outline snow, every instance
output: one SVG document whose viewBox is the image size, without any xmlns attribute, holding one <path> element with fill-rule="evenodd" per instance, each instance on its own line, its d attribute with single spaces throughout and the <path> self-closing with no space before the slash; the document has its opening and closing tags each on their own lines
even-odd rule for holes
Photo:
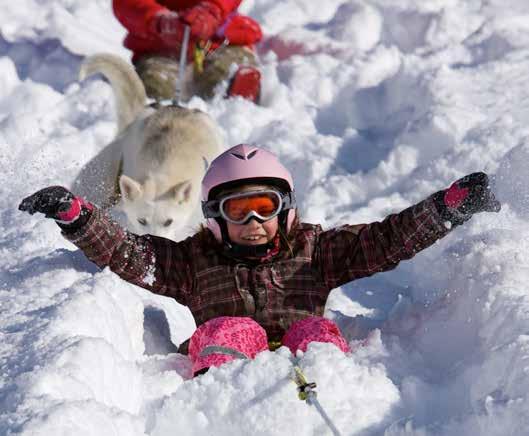
<svg viewBox="0 0 529 436">
<path fill-rule="evenodd" d="M 245 0 L 242 9 L 263 24 L 267 39 L 259 46 L 263 75 L 263 106 L 236 99 L 193 100 L 192 105 L 207 110 L 218 122 L 229 145 L 251 140 L 275 151 L 295 175 L 302 219 L 328 227 L 372 221 L 413 204 L 468 172 L 487 170 L 504 207 L 500 214 L 481 214 L 397 269 L 349 284 L 333 292 L 326 310 L 341 326 L 354 351 L 345 355 L 329 344 L 312 344 L 305 354 L 291 355 L 285 348 L 260 354 L 254 361 L 236 361 L 191 380 L 189 363 L 175 348 L 193 333 L 195 323 L 186 307 L 128 284 L 106 270 L 100 271 L 61 236 L 54 222 L 18 212 L 20 199 L 49 184 L 71 184 L 79 170 L 113 138 L 117 122 L 110 85 L 95 78 L 78 84 L 76 76 L 82 57 L 102 51 L 130 57 L 121 44 L 125 32 L 112 15 L 110 0 L 21 0 L 0 13 L 0 262 L 0 434 L 49 435 L 222 435 L 331 434 L 314 408 L 298 400 L 295 384 L 288 380 L 294 363 L 301 365 L 309 380 L 317 382 L 318 400 L 342 434 L 399 436 L 528 434 L 529 414 L 527 363 L 529 356 L 529 176 L 526 168 L 529 157 L 529 4 L 523 0 L 367 0 L 363 1 Z"/>
</svg>

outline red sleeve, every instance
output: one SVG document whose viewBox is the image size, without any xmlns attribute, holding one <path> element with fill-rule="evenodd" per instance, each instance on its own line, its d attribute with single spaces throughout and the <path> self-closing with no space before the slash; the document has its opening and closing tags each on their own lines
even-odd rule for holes
<svg viewBox="0 0 529 436">
<path fill-rule="evenodd" d="M 224 36 L 229 40 L 231 45 L 245 45 L 250 46 L 262 39 L 262 32 L 259 24 L 250 17 L 242 15 L 235 15 L 233 18 L 229 19 L 224 29 Z"/>
<path fill-rule="evenodd" d="M 131 34 L 144 35 L 148 35 L 149 33 L 148 24 L 154 15 L 160 11 L 167 9 L 154 0 L 113 0 L 113 9 L 116 17 L 120 22 Z"/>
<path fill-rule="evenodd" d="M 224 19 L 231 13 L 237 10 L 237 9 L 242 1 L 243 0 L 206 0 L 216 5 L 222 10 L 223 14 L 223 19 Z"/>
</svg>

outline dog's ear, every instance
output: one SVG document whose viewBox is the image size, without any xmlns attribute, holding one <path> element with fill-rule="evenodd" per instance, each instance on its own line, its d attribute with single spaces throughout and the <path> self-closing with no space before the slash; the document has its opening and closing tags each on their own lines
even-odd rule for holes
<svg viewBox="0 0 529 436">
<path fill-rule="evenodd" d="M 125 175 L 121 175 L 119 181 L 119 185 L 121 194 L 124 201 L 128 201 L 132 202 L 139 198 L 143 195 L 143 190 L 140 184 L 131 178 Z"/>
<path fill-rule="evenodd" d="M 182 204 L 190 200 L 192 188 L 192 184 L 191 180 L 187 180 L 180 183 L 171 188 L 171 194 L 177 203 L 178 204 Z"/>
</svg>

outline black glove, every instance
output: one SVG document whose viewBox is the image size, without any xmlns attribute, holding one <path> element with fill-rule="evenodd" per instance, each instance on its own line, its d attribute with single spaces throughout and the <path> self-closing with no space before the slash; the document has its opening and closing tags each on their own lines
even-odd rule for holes
<svg viewBox="0 0 529 436">
<path fill-rule="evenodd" d="M 434 194 L 434 201 L 441 216 L 444 220 L 448 221 L 453 225 L 459 225 L 471 218 L 473 214 L 481 212 L 499 212 L 501 208 L 501 204 L 495 197 L 490 188 L 488 175 L 482 172 L 477 172 L 468 175 L 456 181 L 447 189 Z"/>
<path fill-rule="evenodd" d="M 19 210 L 33 214 L 38 212 L 45 214 L 45 217 L 55 219 L 61 228 L 68 229 L 77 229 L 87 222 L 91 214 L 93 208 L 91 204 L 85 203 L 83 199 L 75 196 L 65 188 L 60 186 L 51 186 L 38 191 L 22 200 L 19 206 Z"/>
</svg>

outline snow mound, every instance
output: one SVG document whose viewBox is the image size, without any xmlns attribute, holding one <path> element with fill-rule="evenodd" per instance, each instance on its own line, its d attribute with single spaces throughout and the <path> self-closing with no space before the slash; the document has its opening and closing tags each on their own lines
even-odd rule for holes
<svg viewBox="0 0 529 436">
<path fill-rule="evenodd" d="M 496 189 L 498 194 L 498 198 L 525 219 L 529 218 L 529 175 L 526 170 L 527 162 L 529 162 L 529 143 L 525 142 L 515 147 L 502 159 L 496 175 Z"/>
<path fill-rule="evenodd" d="M 176 348 L 194 332 L 195 324 L 186 307 L 126 283 L 107 271 L 100 271 L 62 238 L 54 222 L 21 214 L 16 208 L 22 198 L 49 184 L 71 185 L 80 169 L 112 140 L 117 122 L 110 85 L 96 78 L 78 84 L 76 72 L 83 57 L 102 51 L 130 57 L 121 45 L 125 32 L 112 15 L 110 0 L 21 0 L 4 9 L 0 19 L 0 260 L 0 434 L 156 435 L 257 434 L 331 434 L 314 408 L 300 401 L 290 376 L 294 364 L 300 364 L 310 381 L 316 381 L 319 401 L 342 434 L 375 435 L 484 435 L 525 434 L 529 420 L 527 368 L 529 319 L 528 140 L 529 7 L 526 1 L 439 0 L 369 1 L 245 0 L 242 9 L 263 24 L 265 39 L 259 46 L 263 75 L 262 106 L 219 95 L 210 102 L 194 99 L 191 104 L 210 113 L 219 124 L 227 143 L 254 142 L 273 150 L 293 173 L 303 220 L 329 226 L 373 221 L 413 204 L 466 173 L 488 171 L 503 206 L 501 214 L 481 214 L 396 270 L 347 284 L 330 295 L 326 313 L 340 324 L 354 352 L 346 355 L 328 344 L 312 344 L 306 353 L 294 357 L 285 349 L 260 354 L 254 361 L 236 361 L 190 380 L 190 363 Z"/>
<path fill-rule="evenodd" d="M 283 434 L 324 434 L 328 429 L 316 410 L 297 398 L 296 386 L 293 381 L 293 364 L 291 354 L 285 347 L 273 353 L 267 352 L 259 354 L 254 362 L 238 361 L 210 371 L 205 375 L 187 383 L 187 389 L 178 391 L 167 399 L 156 415 L 152 434 L 158 436 L 171 435 L 175 428 L 185 428 L 188 435 L 213 434 L 223 435 L 248 434 L 266 435 L 275 432 Z M 318 400 L 335 425 L 345 433 L 355 433 L 369 428 L 376 427 L 387 420 L 399 399 L 398 390 L 387 377 L 382 366 L 357 362 L 355 358 L 344 354 L 331 344 L 311 344 L 305 354 L 296 362 L 302 369 L 309 381 L 318 380 Z M 273 416 L 275 421 L 263 426 L 263 416 Z"/>
</svg>

